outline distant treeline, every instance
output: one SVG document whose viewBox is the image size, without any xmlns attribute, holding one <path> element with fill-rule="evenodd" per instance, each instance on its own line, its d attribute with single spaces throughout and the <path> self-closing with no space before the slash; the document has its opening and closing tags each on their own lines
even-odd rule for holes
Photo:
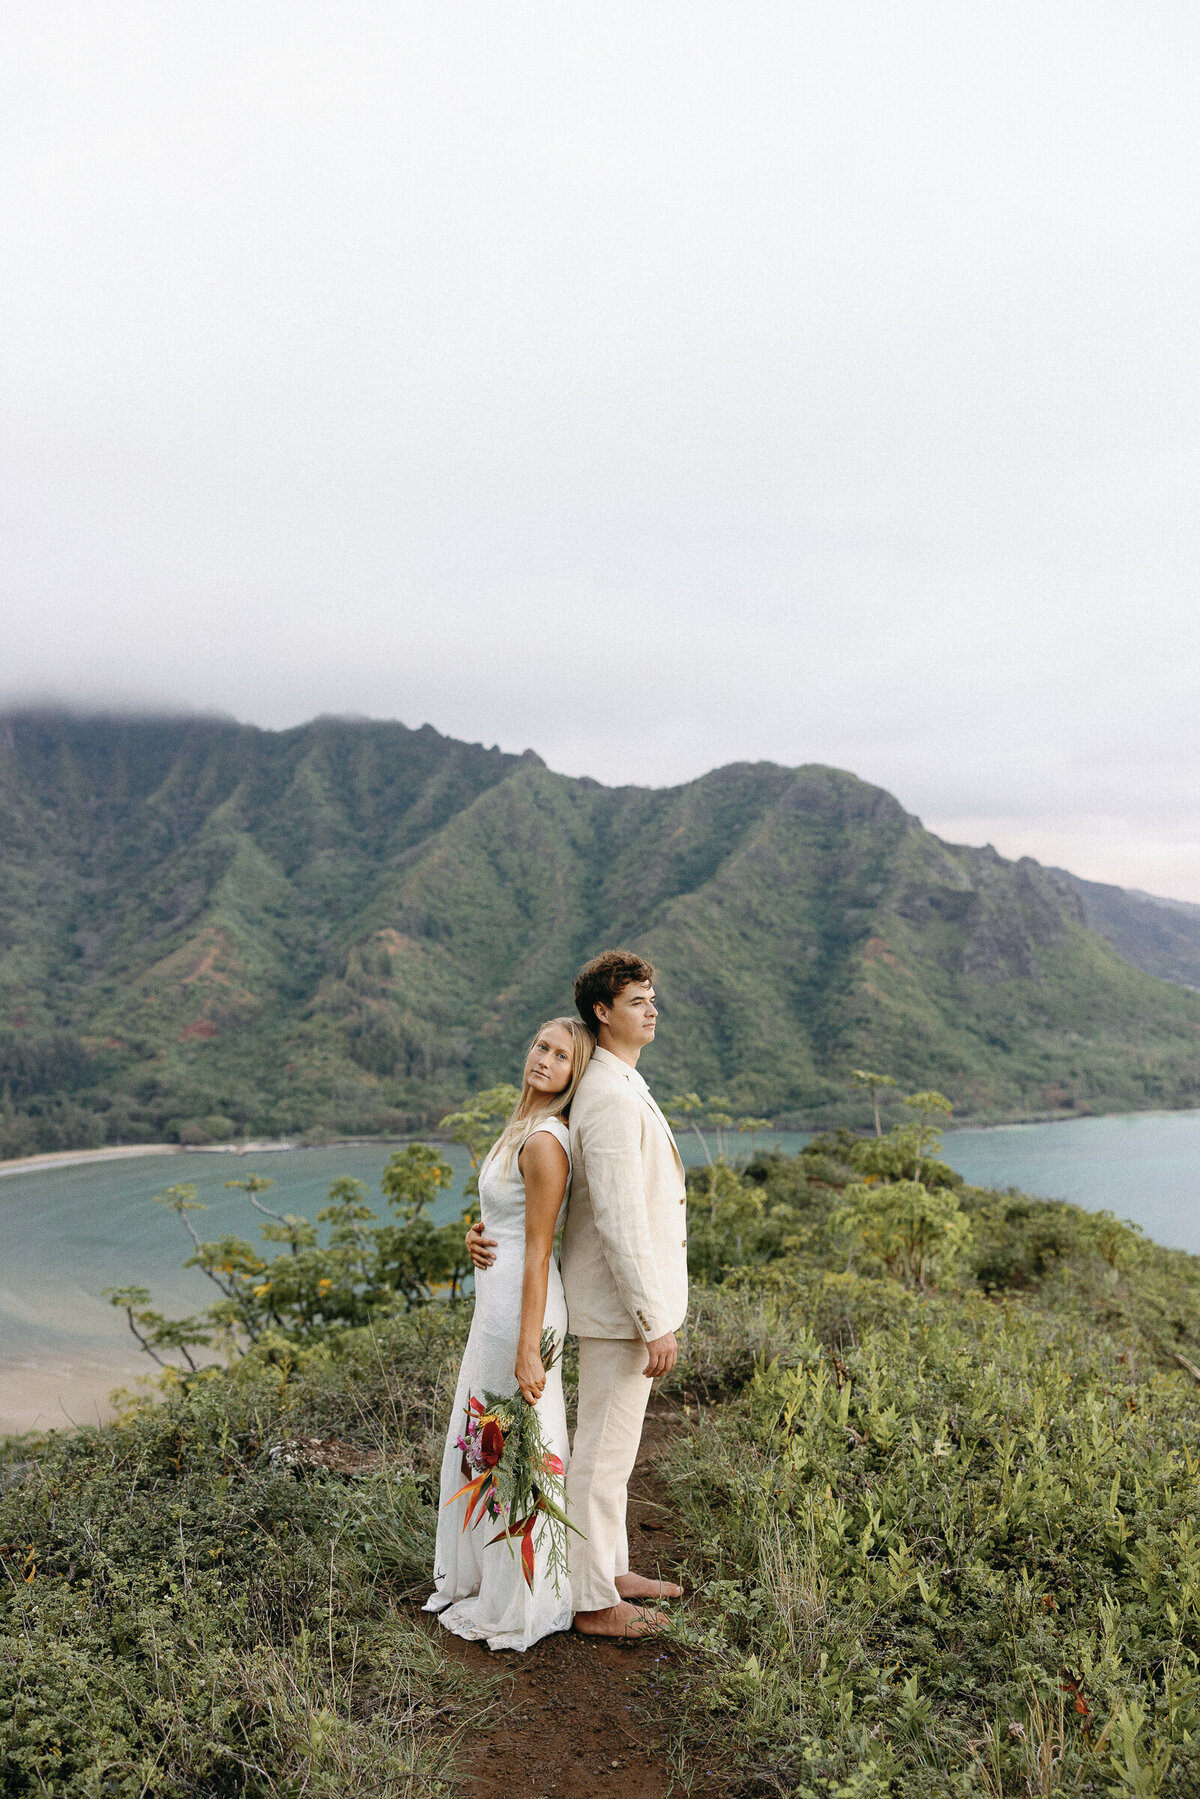
<svg viewBox="0 0 1200 1799">
<path fill-rule="evenodd" d="M 6 1107 L 37 1096 L 73 1090 L 89 1083 L 92 1075 L 92 1060 L 80 1039 L 68 1030 L 37 1032 L 0 1029 L 0 1094 Z"/>
</svg>

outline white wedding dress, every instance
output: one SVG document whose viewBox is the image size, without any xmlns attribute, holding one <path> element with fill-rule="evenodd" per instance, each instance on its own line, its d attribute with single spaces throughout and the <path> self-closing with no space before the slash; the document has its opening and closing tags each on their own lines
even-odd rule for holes
<svg viewBox="0 0 1200 1799">
<path fill-rule="evenodd" d="M 486 1391 L 507 1396 L 517 1390 L 514 1369 L 520 1323 L 525 1254 L 525 1184 L 514 1162 L 510 1175 L 498 1171 L 495 1158 L 489 1155 L 479 1175 L 481 1215 L 486 1234 L 496 1239 L 493 1264 L 475 1276 L 475 1311 L 461 1367 L 442 1465 L 433 1593 L 423 1609 L 440 1613 L 440 1622 L 462 1638 L 486 1641 L 490 1649 L 525 1650 L 547 1634 L 571 1628 L 570 1588 L 564 1572 L 560 1595 L 549 1572 L 544 1537 L 552 1522 L 543 1516 L 534 1537 L 535 1559 L 532 1589 L 524 1579 L 518 1543 L 489 1542 L 500 1526 L 490 1516 L 477 1517 L 467 1531 L 462 1529 L 467 1497 L 445 1504 L 467 1481 L 457 1440 L 464 1427 L 469 1399 Z M 549 1370 L 538 1410 L 546 1446 L 566 1467 L 569 1455 L 560 1355 Z M 567 1324 L 566 1304 L 557 1260 L 551 1260 L 543 1328 L 553 1330 L 561 1351 Z M 554 1118 L 537 1128 L 551 1132 L 569 1156 L 568 1128 Z M 567 1208 L 565 1195 L 558 1226 Z"/>
</svg>

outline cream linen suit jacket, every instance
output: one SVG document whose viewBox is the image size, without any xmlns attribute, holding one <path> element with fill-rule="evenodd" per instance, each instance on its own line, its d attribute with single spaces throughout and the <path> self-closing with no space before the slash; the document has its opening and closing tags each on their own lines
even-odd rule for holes
<svg viewBox="0 0 1200 1799">
<path fill-rule="evenodd" d="M 561 1266 L 571 1333 L 577 1336 L 653 1340 L 682 1325 L 687 1307 L 686 1192 L 683 1166 L 670 1128 L 638 1072 L 601 1047 L 596 1048 L 572 1102 L 570 1120 L 572 1186 L 562 1245 Z"/>
</svg>

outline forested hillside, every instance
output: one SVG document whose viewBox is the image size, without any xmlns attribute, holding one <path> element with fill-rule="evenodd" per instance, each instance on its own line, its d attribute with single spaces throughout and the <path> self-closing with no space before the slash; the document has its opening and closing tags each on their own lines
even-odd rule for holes
<svg viewBox="0 0 1200 1799">
<path fill-rule="evenodd" d="M 395 1130 L 430 1122 L 475 1086 L 512 1075 L 529 1029 L 544 1015 L 569 1008 L 572 972 L 596 948 L 622 943 L 651 953 L 659 967 L 664 1023 L 646 1070 L 658 1089 L 726 1093 L 737 1110 L 818 1123 L 849 1093 L 851 1069 L 864 1065 L 946 1091 L 967 1116 L 1196 1102 L 1200 1097 L 1200 996 L 1135 969 L 1088 927 L 1072 880 L 1038 865 L 939 842 L 885 792 L 833 768 L 735 764 L 673 789 L 612 788 L 551 773 L 531 751 L 519 757 L 386 723 L 326 719 L 280 734 L 213 719 L 123 719 L 24 714 L 0 722 L 0 1153 L 172 1135 Z"/>
</svg>

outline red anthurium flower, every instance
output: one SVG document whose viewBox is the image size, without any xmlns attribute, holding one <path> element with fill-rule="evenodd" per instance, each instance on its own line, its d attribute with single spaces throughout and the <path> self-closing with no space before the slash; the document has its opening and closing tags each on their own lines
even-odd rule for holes
<svg viewBox="0 0 1200 1799">
<path fill-rule="evenodd" d="M 486 1468 L 494 1468 L 499 1462 L 503 1453 L 504 1443 L 504 1435 L 498 1423 L 494 1420 L 488 1420 L 482 1427 L 479 1455 Z"/>
<path fill-rule="evenodd" d="M 469 1407 L 477 1416 L 481 1416 L 485 1413 L 486 1409 L 483 1403 L 475 1396 L 471 1396 L 469 1403 Z"/>
<path fill-rule="evenodd" d="M 563 1476 L 565 1471 L 561 1459 L 552 1454 L 547 1454 L 543 1459 L 542 1466 L 544 1471 L 559 1476 Z"/>
</svg>

